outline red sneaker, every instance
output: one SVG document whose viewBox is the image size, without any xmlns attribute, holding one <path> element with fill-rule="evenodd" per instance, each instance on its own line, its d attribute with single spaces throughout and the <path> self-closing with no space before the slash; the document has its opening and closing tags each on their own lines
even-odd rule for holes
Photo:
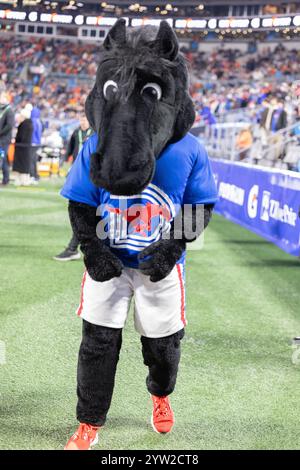
<svg viewBox="0 0 300 470">
<path fill-rule="evenodd" d="M 153 403 L 153 410 L 151 418 L 151 423 L 154 430 L 158 433 L 167 433 L 171 431 L 174 424 L 175 423 L 174 414 L 171 408 L 169 400 L 167 396 L 163 397 L 159 397 L 152 395 L 151 396 Z"/>
<path fill-rule="evenodd" d="M 89 424 L 84 423 L 80 423 L 80 424 L 76 432 L 72 436 L 67 443 L 64 450 L 90 450 L 92 446 L 96 445 L 98 442 L 98 431 L 99 427 L 93 426 Z"/>
</svg>

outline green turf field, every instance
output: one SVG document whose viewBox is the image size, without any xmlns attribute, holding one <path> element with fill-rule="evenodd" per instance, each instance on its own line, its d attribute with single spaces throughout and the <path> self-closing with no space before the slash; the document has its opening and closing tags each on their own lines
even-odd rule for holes
<svg viewBox="0 0 300 470">
<path fill-rule="evenodd" d="M 174 431 L 168 436 L 156 435 L 149 424 L 150 400 L 144 384 L 147 369 L 143 366 L 138 335 L 133 331 L 132 318 L 127 324 L 113 401 L 108 421 L 100 436 L 99 449 L 280 449 L 300 448 L 300 368 L 291 363 L 291 337 L 300 334 L 300 263 L 264 240 L 216 216 L 206 233 L 204 251 L 189 253 L 187 265 L 187 313 L 189 321 L 183 346 L 183 354 L 177 388 L 171 399 L 177 419 Z M 0 301 L 0 338 L 6 345 L 6 364 L 0 365 L 0 449 L 61 449 L 76 426 L 75 411 L 75 380 L 77 355 L 81 331 L 81 321 L 73 314 L 79 299 L 83 266 L 81 262 L 59 263 L 50 259 L 64 247 L 70 235 L 65 201 L 58 196 L 59 184 L 44 183 L 40 189 L 0 189 L 0 256 L 1 260 Z"/>
</svg>

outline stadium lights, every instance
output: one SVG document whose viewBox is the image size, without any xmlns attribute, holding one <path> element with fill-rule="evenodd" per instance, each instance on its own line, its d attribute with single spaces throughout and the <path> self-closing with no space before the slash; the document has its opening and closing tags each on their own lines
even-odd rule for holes
<svg viewBox="0 0 300 470">
<path fill-rule="evenodd" d="M 138 18 L 132 18 L 131 22 L 131 26 L 136 27 L 144 25 L 160 26 L 159 25 L 161 21 L 160 19 L 142 18 L 144 19 Z M 171 18 L 166 19 L 166 20 L 172 27 L 173 22 Z"/>
<path fill-rule="evenodd" d="M 291 24 L 292 18 L 290 17 L 274 17 L 276 18 L 271 17 L 269 18 L 263 18 L 262 21 L 262 26 L 265 27 L 289 26 Z"/>
<path fill-rule="evenodd" d="M 230 20 L 228 19 L 221 19 L 218 24 L 219 28 L 226 28 L 230 27 Z"/>
<path fill-rule="evenodd" d="M 259 28 L 274 28 L 274 30 L 292 27 L 300 27 L 300 14 L 293 16 L 282 16 L 245 18 L 222 18 L 218 19 L 214 18 L 178 18 L 180 19 L 171 18 L 166 14 L 170 12 L 166 10 L 159 9 L 160 13 L 166 15 L 165 20 L 172 26 L 181 30 L 187 29 L 196 30 L 224 30 L 228 33 L 239 30 L 248 30 L 248 32 Z M 0 19 L 5 19 L 17 21 L 23 21 L 27 19 L 30 22 L 35 22 L 63 24 L 69 25 L 74 24 L 78 26 L 85 24 L 91 26 L 103 26 L 110 27 L 114 25 L 118 18 L 111 16 L 86 16 L 83 14 L 59 14 L 54 12 L 42 13 L 33 10 L 28 12 L 11 10 L 0 10 Z M 157 18 L 131 18 L 131 27 L 139 26 L 148 24 L 153 25 L 159 25 L 161 20 Z M 128 27 L 129 19 L 125 18 Z M 49 3 L 53 4 L 55 2 L 46 2 L 44 4 Z M 73 4 L 72 0 L 67 1 Z"/>
<path fill-rule="evenodd" d="M 97 26 L 95 25 L 104 26 L 113 26 L 117 20 L 117 18 L 115 17 L 108 17 L 98 16 L 100 17 L 93 16 L 89 16 L 87 17 L 86 18 L 86 24 L 92 26 Z M 122 18 L 126 20 L 126 22 L 127 27 L 129 22 L 128 18 Z"/>
<path fill-rule="evenodd" d="M 40 21 L 43 22 L 69 24 L 71 24 L 73 21 L 73 16 L 71 15 L 67 15 L 52 13 L 42 13 L 40 16 Z"/>
<path fill-rule="evenodd" d="M 135 11 L 139 11 L 140 5 L 139 3 L 134 3 L 136 4 L 131 4 L 128 8 L 129 10 L 133 11 L 137 12 Z"/>
<path fill-rule="evenodd" d="M 49 14 L 42 13 L 40 16 L 40 21 L 43 22 L 51 22 L 51 16 L 50 12 Z"/>
<path fill-rule="evenodd" d="M 179 19 L 175 20 L 175 28 L 183 28 L 183 29 L 187 27 L 187 20 L 182 19 Z"/>
<path fill-rule="evenodd" d="M 73 21 L 73 16 L 71 15 L 56 14 L 52 14 L 52 22 L 54 23 L 58 23 L 71 24 Z"/>
<path fill-rule="evenodd" d="M 292 18 L 290 17 L 278 17 L 273 19 L 273 26 L 289 26 L 291 24 Z"/>
<path fill-rule="evenodd" d="M 273 25 L 273 18 L 264 18 L 262 21 L 262 26 L 265 27 L 272 27 Z"/>
<path fill-rule="evenodd" d="M 26 12 L 12 11 L 7 11 L 6 16 L 7 19 L 18 20 L 25 20 L 27 15 L 27 13 Z"/>
<path fill-rule="evenodd" d="M 77 6 L 75 0 L 69 0 L 69 3 L 61 8 L 63 10 L 76 10 L 77 8 Z"/>
<path fill-rule="evenodd" d="M 98 18 L 96 17 L 95 17 L 90 16 L 86 17 L 86 23 L 87 25 L 91 25 L 92 26 L 97 25 L 97 22 Z"/>
<path fill-rule="evenodd" d="M 117 19 L 113 17 L 101 17 L 101 16 L 97 18 L 97 24 L 100 26 L 113 26 L 115 23 Z"/>
<path fill-rule="evenodd" d="M 207 24 L 207 20 L 203 19 L 198 20 L 194 20 L 192 19 L 187 21 L 187 27 L 191 29 L 194 28 L 198 29 L 202 29 L 206 28 Z"/>
<path fill-rule="evenodd" d="M 249 24 L 249 19 L 232 19 L 230 22 L 230 27 L 235 28 L 248 28 Z"/>
<path fill-rule="evenodd" d="M 202 19 L 198 20 L 188 19 L 177 19 L 179 20 L 175 20 L 175 28 L 186 28 L 193 29 L 191 28 L 200 29 L 205 29 L 207 25 L 207 20 Z"/>
<path fill-rule="evenodd" d="M 230 28 L 248 28 L 250 20 L 248 19 L 244 19 L 239 18 L 235 19 L 220 19 L 218 23 L 218 27 L 223 29 Z"/>
<path fill-rule="evenodd" d="M 41 0 L 22 0 L 22 5 L 23 7 L 28 6 L 35 6 L 40 3 L 41 3 Z M 3 2 L 4 1 L 0 2 L 3 3 Z"/>
</svg>

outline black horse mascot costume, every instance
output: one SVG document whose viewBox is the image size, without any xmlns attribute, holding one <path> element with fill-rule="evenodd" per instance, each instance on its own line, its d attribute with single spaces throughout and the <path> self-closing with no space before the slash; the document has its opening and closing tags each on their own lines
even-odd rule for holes
<svg viewBox="0 0 300 470">
<path fill-rule="evenodd" d="M 105 423 L 113 392 L 116 369 L 122 340 L 122 332 L 132 298 L 134 298 L 134 326 L 141 337 L 143 358 L 149 372 L 146 381 L 153 403 L 151 422 L 155 432 L 164 433 L 171 431 L 175 419 L 168 396 L 174 391 L 180 357 L 180 345 L 186 323 L 184 273 L 186 243 L 194 241 L 208 224 L 216 197 L 216 190 L 207 154 L 197 139 L 188 132 L 194 121 L 194 107 L 188 92 L 188 75 L 184 57 L 180 53 L 176 36 L 166 20 L 161 22 L 159 28 L 147 26 L 126 31 L 125 19 L 119 19 L 109 32 L 103 44 L 95 84 L 86 101 L 86 115 L 95 132 L 84 145 L 69 174 L 62 192 L 69 201 L 69 215 L 73 229 L 80 242 L 86 268 L 83 278 L 81 300 L 77 313 L 83 320 L 82 342 L 79 350 L 77 381 L 77 417 L 81 424 L 64 448 L 68 450 L 86 450 L 98 442 L 98 431 Z M 202 213 L 202 223 L 197 222 Z"/>
</svg>

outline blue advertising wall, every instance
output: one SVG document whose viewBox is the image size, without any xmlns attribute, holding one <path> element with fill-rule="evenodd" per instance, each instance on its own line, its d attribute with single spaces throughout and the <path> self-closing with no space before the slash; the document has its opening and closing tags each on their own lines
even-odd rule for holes
<svg viewBox="0 0 300 470">
<path fill-rule="evenodd" d="M 300 220 L 299 216 L 300 206 L 300 174 L 288 171 L 264 168 L 246 164 L 212 159 L 211 163 L 219 193 L 219 200 L 215 207 L 217 213 L 265 238 L 278 246 L 285 251 L 295 256 L 300 256 Z"/>
</svg>

